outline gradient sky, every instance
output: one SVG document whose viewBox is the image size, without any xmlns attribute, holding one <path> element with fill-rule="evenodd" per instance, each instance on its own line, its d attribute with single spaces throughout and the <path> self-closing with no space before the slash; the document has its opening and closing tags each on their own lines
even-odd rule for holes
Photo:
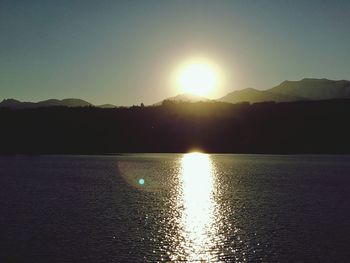
<svg viewBox="0 0 350 263">
<path fill-rule="evenodd" d="M 232 90 L 250 87 L 264 89 L 275 86 L 284 80 L 297 80 L 307 77 L 338 79 L 350 79 L 350 0 L 340 1 L 280 1 L 235 1 L 147 0 L 138 1 L 70 0 L 51 1 L 47 0 L 0 0 L 0 99 L 13 98 L 28 101 L 36 101 L 51 98 L 80 98 L 96 104 L 111 103 L 116 105 L 151 104 L 178 93 L 170 84 L 171 76 L 177 66 L 189 58 L 198 55 L 204 56 L 215 62 L 223 71 L 226 79 L 225 86 L 218 92 L 218 96 L 223 95 Z"/>
</svg>

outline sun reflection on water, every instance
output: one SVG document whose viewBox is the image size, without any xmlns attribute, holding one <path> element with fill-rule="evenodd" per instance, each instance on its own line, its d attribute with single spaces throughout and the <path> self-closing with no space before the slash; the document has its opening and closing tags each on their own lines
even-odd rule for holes
<svg viewBox="0 0 350 263">
<path fill-rule="evenodd" d="M 214 219 L 215 209 L 214 190 L 214 168 L 209 155 L 201 153 L 190 153 L 184 155 L 181 160 L 181 167 L 180 180 L 181 190 L 178 197 L 179 206 L 182 208 L 180 223 L 180 234 L 179 232 L 180 245 L 186 256 L 186 261 L 209 261 L 213 257 L 211 252 L 214 246 L 215 233 Z"/>
</svg>

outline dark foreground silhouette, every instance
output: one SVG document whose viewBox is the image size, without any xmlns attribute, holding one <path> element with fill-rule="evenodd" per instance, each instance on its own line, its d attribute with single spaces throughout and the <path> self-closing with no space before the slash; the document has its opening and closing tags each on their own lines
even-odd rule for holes
<svg viewBox="0 0 350 263">
<path fill-rule="evenodd" d="M 100 154 L 130 152 L 185 152 L 196 149 L 208 152 L 237 153 L 277 153 L 281 154 L 300 153 L 350 153 L 350 99 L 340 99 L 336 100 L 291 102 L 287 103 L 275 103 L 271 102 L 251 104 L 247 103 L 233 104 L 214 102 L 182 103 L 166 101 L 160 106 L 105 109 L 90 107 L 75 108 L 53 107 L 33 109 L 13 110 L 4 108 L 0 110 L 1 127 L 0 132 L 1 143 L 0 152 L 4 154 L 25 153 L 47 153 Z"/>
</svg>

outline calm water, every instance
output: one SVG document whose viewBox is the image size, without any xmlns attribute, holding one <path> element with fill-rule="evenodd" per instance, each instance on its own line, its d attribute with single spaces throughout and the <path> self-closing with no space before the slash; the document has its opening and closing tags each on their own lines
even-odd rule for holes
<svg viewBox="0 0 350 263">
<path fill-rule="evenodd" d="M 0 156 L 0 262 L 155 262 L 159 261 L 262 262 L 350 262 L 350 156 L 278 156 L 256 155 L 152 154 L 108 156 Z"/>
</svg>

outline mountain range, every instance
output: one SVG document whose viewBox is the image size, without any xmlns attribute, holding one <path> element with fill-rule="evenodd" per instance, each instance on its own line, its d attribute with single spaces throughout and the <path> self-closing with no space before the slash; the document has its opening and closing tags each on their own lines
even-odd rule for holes
<svg viewBox="0 0 350 263">
<path fill-rule="evenodd" d="M 350 81 L 344 80 L 315 79 L 311 78 L 305 78 L 299 81 L 285 81 L 275 87 L 265 90 L 258 90 L 251 88 L 244 89 L 232 92 L 223 97 L 218 99 L 218 101 L 231 103 L 246 102 L 251 102 L 249 103 L 269 101 L 282 102 L 306 100 L 321 100 L 339 98 L 350 98 Z"/>
<path fill-rule="evenodd" d="M 350 81 L 344 80 L 314 79 L 315 78 L 305 78 L 298 81 L 290 81 L 286 80 L 277 86 L 266 90 L 258 90 L 253 88 L 249 88 L 233 91 L 222 97 L 215 100 L 220 102 L 233 103 L 247 102 L 251 103 L 272 101 L 279 102 L 284 102 L 308 100 L 322 100 L 338 98 L 350 98 Z M 210 99 L 186 93 L 165 99 L 171 101 L 195 102 L 202 101 L 207 101 Z"/>
<path fill-rule="evenodd" d="M 50 107 L 55 107 L 59 106 L 64 107 L 92 107 L 109 108 L 113 108 L 117 106 L 110 104 L 105 104 L 96 106 L 91 103 L 88 102 L 80 99 L 70 98 L 68 99 L 59 100 L 57 99 L 52 99 L 36 102 L 22 102 L 18 100 L 12 99 L 5 99 L 1 102 L 0 103 L 0 107 L 6 107 L 16 109 L 27 109 L 31 108 Z"/>
<path fill-rule="evenodd" d="M 217 101 L 231 103 L 250 102 L 250 103 L 271 101 L 280 102 L 284 102 L 308 100 L 322 100 L 340 98 L 350 98 L 350 81 L 346 80 L 334 80 L 324 79 L 305 78 L 298 81 L 290 81 L 286 80 L 277 86 L 264 90 L 259 90 L 252 88 L 248 88 L 234 91 L 220 98 L 212 101 Z M 112 108 L 117 107 L 111 104 L 95 105 L 84 100 L 71 98 L 61 100 L 53 99 L 37 102 L 23 102 L 13 99 L 6 99 L 0 102 L 0 107 L 6 107 L 16 109 L 34 108 L 43 107 L 61 106 L 70 107 L 89 107 Z M 208 101 L 211 99 L 191 94 L 180 94 L 176 96 L 168 98 L 153 105 L 160 105 L 164 100 L 173 101 L 193 102 L 202 101 Z"/>
</svg>

